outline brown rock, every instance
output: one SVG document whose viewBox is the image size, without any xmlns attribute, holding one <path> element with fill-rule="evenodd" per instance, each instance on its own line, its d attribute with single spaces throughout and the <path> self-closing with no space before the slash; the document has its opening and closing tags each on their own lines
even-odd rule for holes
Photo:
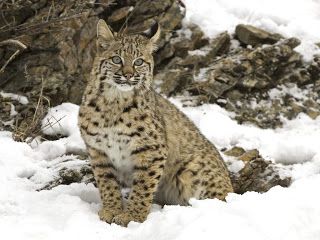
<svg viewBox="0 0 320 240">
<path fill-rule="evenodd" d="M 204 36 L 204 33 L 198 25 L 194 24 L 190 24 L 188 27 L 190 30 L 192 34 L 191 36 L 191 40 L 193 43 L 192 49 L 189 50 L 199 49 L 203 47 L 204 46 L 208 45 L 209 41 L 209 39 L 208 38 Z"/>
<path fill-rule="evenodd" d="M 233 175 L 232 180 L 235 192 L 239 194 L 242 194 L 248 191 L 265 192 L 271 188 L 275 186 L 279 185 L 283 187 L 288 187 L 291 183 L 291 178 L 289 177 L 282 178 L 279 174 L 276 166 L 269 161 L 265 161 L 265 160 L 261 158 L 257 158 L 252 160 L 246 164 L 244 168 L 239 172 L 237 176 Z"/>
<path fill-rule="evenodd" d="M 133 11 L 133 6 L 126 6 L 124 7 L 123 7 L 114 11 L 108 19 L 108 22 L 111 23 L 116 22 L 125 18 L 125 16 L 126 18 L 132 9 Z"/>
<path fill-rule="evenodd" d="M 250 25 L 239 24 L 236 27 L 235 33 L 237 38 L 243 43 L 247 45 L 258 46 L 256 45 L 269 44 L 273 44 L 279 41 L 282 37 L 281 35 L 277 34 L 272 34 L 264 30 L 255 27 Z"/>
<path fill-rule="evenodd" d="M 179 69 L 174 69 L 176 70 L 171 70 L 163 74 L 157 75 L 155 80 L 157 80 L 157 78 L 162 78 L 163 82 L 161 86 L 161 93 L 166 94 L 164 95 L 170 96 L 175 93 L 177 92 L 181 92 L 186 86 L 187 85 L 191 83 L 193 79 L 192 75 L 190 73 L 184 72 L 183 75 Z"/>
<path fill-rule="evenodd" d="M 225 33 L 222 33 L 215 38 L 211 40 L 209 46 L 208 46 L 210 49 L 209 53 L 207 54 L 207 58 L 211 58 L 212 59 L 216 57 L 217 56 L 224 54 L 228 52 L 231 44 L 230 40 L 230 36 L 227 32 L 223 32 Z"/>
<path fill-rule="evenodd" d="M 59 171 L 59 175 L 61 178 L 61 184 L 67 185 L 72 183 L 79 182 L 81 181 L 82 177 L 79 171 L 72 169 L 71 169 L 64 168 Z"/>
<path fill-rule="evenodd" d="M 267 161 L 259 156 L 259 152 L 255 149 L 244 152 L 243 148 L 235 147 L 225 152 L 230 156 L 236 156 L 238 160 L 245 162 L 245 166 L 237 173 L 231 173 L 231 177 L 235 192 L 240 194 L 244 193 L 248 191 L 265 192 L 271 188 L 278 185 L 285 187 L 289 186 L 291 182 L 291 177 L 281 177 L 279 171 L 280 173 L 280 168 L 275 164 L 270 161 Z"/>
<path fill-rule="evenodd" d="M 316 110 L 309 109 L 309 111 L 308 109 L 306 113 L 310 118 L 315 119 L 319 116 L 320 116 L 320 112 Z"/>
<path fill-rule="evenodd" d="M 317 80 L 319 83 L 320 77 L 320 56 L 315 56 L 313 60 L 309 66 L 308 65 L 307 69 L 310 75 L 311 79 L 312 82 L 316 82 L 317 83 Z M 315 86 L 320 86 L 318 85 L 320 84 L 315 84 Z"/>
<path fill-rule="evenodd" d="M 259 153 L 257 149 L 252 149 L 254 150 L 250 150 L 244 153 L 240 156 L 239 155 L 239 160 L 246 162 L 246 163 L 250 161 L 259 157 Z"/>
<path fill-rule="evenodd" d="M 242 148 L 240 147 L 233 147 L 233 148 L 224 152 L 225 155 L 229 156 L 238 157 L 244 154 L 245 152 L 246 151 Z"/>
</svg>

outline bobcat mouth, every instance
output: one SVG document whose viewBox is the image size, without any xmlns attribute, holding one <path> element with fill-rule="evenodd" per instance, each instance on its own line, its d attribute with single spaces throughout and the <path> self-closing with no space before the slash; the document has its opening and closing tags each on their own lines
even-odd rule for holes
<svg viewBox="0 0 320 240">
<path fill-rule="evenodd" d="M 139 82 L 135 80 L 131 81 L 127 80 L 115 79 L 114 79 L 114 82 L 122 86 L 127 86 L 125 85 L 132 86 L 133 86 L 137 84 Z"/>
</svg>

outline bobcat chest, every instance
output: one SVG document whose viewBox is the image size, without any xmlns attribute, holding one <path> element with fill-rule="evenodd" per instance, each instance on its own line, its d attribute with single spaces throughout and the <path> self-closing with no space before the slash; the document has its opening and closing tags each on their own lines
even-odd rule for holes
<svg viewBox="0 0 320 240">
<path fill-rule="evenodd" d="M 117 171 L 120 182 L 126 185 L 130 185 L 132 178 L 132 172 L 134 163 L 131 158 L 130 141 L 129 136 L 119 135 L 117 129 L 108 129 L 106 132 L 107 136 L 106 141 L 106 145 L 104 150 L 110 160 Z"/>
</svg>

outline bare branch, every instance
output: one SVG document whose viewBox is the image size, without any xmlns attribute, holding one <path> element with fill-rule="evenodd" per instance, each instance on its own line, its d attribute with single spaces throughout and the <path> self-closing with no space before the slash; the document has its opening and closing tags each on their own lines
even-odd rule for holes
<svg viewBox="0 0 320 240">
<path fill-rule="evenodd" d="M 0 42 L 0 47 L 2 46 L 11 45 L 15 45 L 21 47 L 23 50 L 27 48 L 27 46 L 18 40 L 10 39 L 9 39 Z M 14 52 L 1 68 L 0 70 L 0 74 L 3 73 L 8 64 L 21 52 L 21 49 L 18 49 L 18 50 Z"/>
<path fill-rule="evenodd" d="M 1 46 L 10 45 L 15 45 L 19 46 L 24 49 L 28 48 L 27 47 L 27 46 L 18 40 L 13 39 L 10 39 L 2 41 L 0 43 L 0 48 Z"/>
</svg>

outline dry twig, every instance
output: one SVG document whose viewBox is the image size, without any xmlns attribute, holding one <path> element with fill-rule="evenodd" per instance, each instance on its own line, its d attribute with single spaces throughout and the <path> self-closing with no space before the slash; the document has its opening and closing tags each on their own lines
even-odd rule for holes
<svg viewBox="0 0 320 240">
<path fill-rule="evenodd" d="M 30 142 L 39 134 L 41 130 L 40 126 L 43 118 L 46 113 L 46 109 L 50 107 L 50 103 L 49 99 L 44 96 L 43 95 L 44 84 L 42 78 L 42 81 L 40 93 L 34 113 L 32 119 L 25 121 L 25 124 L 21 124 L 18 128 L 18 122 L 16 122 L 16 128 L 14 129 L 13 136 L 14 140 L 19 141 L 25 141 L 27 138 L 32 137 L 27 141 Z M 44 103 L 44 99 L 46 101 L 48 106 L 47 107 Z"/>
<path fill-rule="evenodd" d="M 11 45 L 15 45 L 21 48 L 14 52 L 1 68 L 0 70 L 0 74 L 3 73 L 8 64 L 23 50 L 27 48 L 27 46 L 18 40 L 10 39 L 9 39 L 0 42 L 0 47 L 2 46 Z"/>
</svg>

